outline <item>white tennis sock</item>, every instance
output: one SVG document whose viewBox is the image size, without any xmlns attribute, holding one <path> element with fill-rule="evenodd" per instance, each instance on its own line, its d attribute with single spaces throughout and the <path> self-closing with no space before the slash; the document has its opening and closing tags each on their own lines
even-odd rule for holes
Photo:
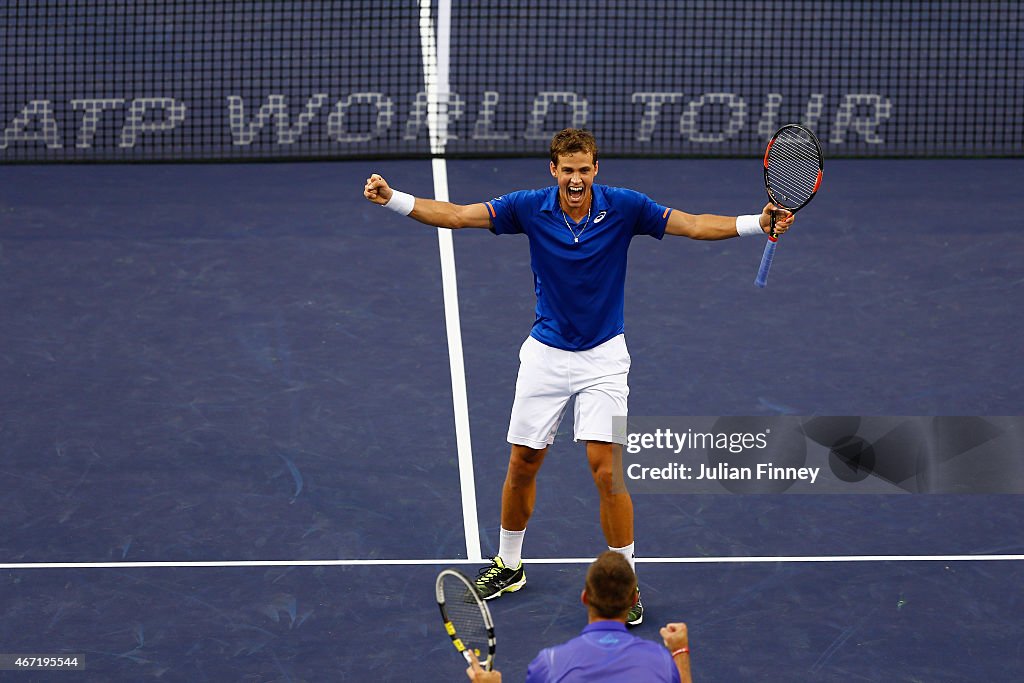
<svg viewBox="0 0 1024 683">
<path fill-rule="evenodd" d="M 522 547 L 525 530 L 517 531 L 511 531 L 501 528 L 500 533 L 499 551 L 498 554 L 501 558 L 505 566 L 512 569 L 517 569 L 521 561 Z"/>
<path fill-rule="evenodd" d="M 609 550 L 620 554 L 627 560 L 631 568 L 636 571 L 635 565 L 634 550 L 635 543 L 632 543 L 627 546 L 619 548 L 609 546 Z"/>
</svg>

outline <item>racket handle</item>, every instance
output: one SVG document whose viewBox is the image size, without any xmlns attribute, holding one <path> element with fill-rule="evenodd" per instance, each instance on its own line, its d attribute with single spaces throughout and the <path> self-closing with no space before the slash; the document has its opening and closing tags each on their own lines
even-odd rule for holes
<svg viewBox="0 0 1024 683">
<path fill-rule="evenodd" d="M 766 286 L 768 275 L 772 262 L 777 244 L 777 239 L 770 239 L 766 244 L 762 257 L 759 270 L 755 280 L 756 287 L 763 288 Z"/>
</svg>

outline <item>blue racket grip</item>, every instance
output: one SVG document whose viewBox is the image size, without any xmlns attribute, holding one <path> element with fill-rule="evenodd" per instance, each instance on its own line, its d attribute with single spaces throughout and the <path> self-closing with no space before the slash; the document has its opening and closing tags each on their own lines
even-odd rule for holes
<svg viewBox="0 0 1024 683">
<path fill-rule="evenodd" d="M 762 257 L 759 270 L 755 280 L 755 285 L 760 288 L 764 288 L 766 286 L 768 274 L 771 266 L 777 244 L 777 240 L 770 239 L 766 244 Z"/>
</svg>

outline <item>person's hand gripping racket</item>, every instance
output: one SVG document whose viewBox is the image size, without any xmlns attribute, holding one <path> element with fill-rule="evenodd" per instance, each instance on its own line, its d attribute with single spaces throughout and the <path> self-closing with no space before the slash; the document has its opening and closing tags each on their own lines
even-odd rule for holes
<svg viewBox="0 0 1024 683">
<path fill-rule="evenodd" d="M 814 197 L 820 186 L 823 170 L 823 157 L 819 141 L 809 129 L 795 124 L 788 124 L 778 130 L 768 144 L 764 158 L 764 177 L 766 190 L 772 205 L 783 208 L 792 215 L 807 205 Z M 776 247 L 780 224 L 777 212 L 772 212 L 769 217 L 769 225 L 765 226 L 762 215 L 762 227 L 769 227 L 769 240 L 765 247 L 755 284 L 759 287 L 765 287 Z"/>
<path fill-rule="evenodd" d="M 474 683 L 501 683 L 502 679 L 501 673 L 497 671 L 489 671 L 483 668 L 474 652 L 469 650 L 470 664 L 466 671 L 467 677 Z"/>
<path fill-rule="evenodd" d="M 759 222 L 763 230 L 768 227 L 767 233 L 770 240 L 774 237 L 776 239 L 789 230 L 795 219 L 794 213 L 779 205 L 769 202 L 764 207 L 759 218 Z"/>
</svg>

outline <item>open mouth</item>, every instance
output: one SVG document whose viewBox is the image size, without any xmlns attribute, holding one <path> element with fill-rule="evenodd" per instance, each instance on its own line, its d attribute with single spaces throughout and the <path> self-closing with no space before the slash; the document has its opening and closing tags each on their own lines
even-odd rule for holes
<svg viewBox="0 0 1024 683">
<path fill-rule="evenodd" d="M 583 184 L 575 185 L 569 184 L 566 189 L 568 199 L 573 202 L 582 201 L 585 192 L 585 188 Z"/>
</svg>

